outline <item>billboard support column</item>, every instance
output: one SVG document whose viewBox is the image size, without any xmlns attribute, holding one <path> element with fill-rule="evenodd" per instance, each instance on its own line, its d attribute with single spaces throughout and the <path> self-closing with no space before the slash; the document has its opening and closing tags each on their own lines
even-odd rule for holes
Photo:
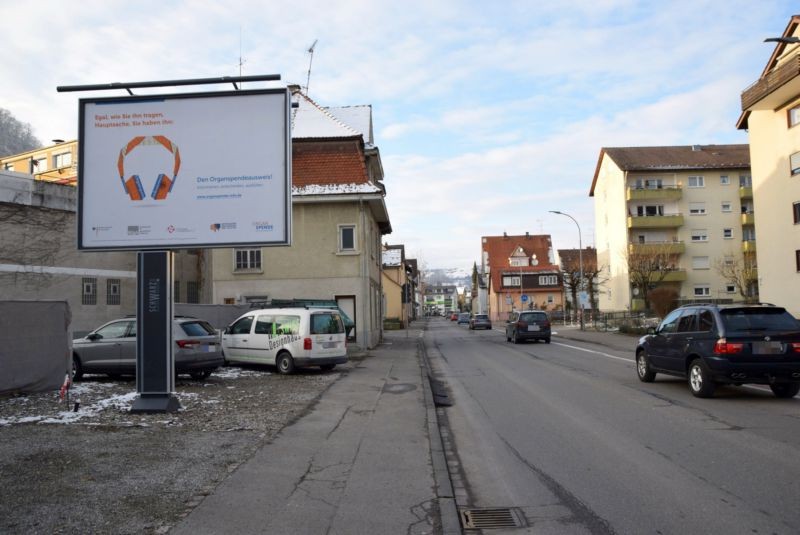
<svg viewBox="0 0 800 535">
<path fill-rule="evenodd" d="M 180 403 L 174 392 L 175 377 L 174 354 L 172 341 L 173 313 L 172 287 L 174 254 L 170 251 L 140 251 L 137 256 L 137 341 L 136 380 L 138 396 L 131 406 L 131 413 L 148 413 L 175 412 L 180 409 Z"/>
</svg>

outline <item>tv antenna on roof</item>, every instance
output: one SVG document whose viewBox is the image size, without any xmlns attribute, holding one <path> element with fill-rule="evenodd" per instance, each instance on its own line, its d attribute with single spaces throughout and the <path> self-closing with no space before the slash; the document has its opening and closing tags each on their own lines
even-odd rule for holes
<svg viewBox="0 0 800 535">
<path fill-rule="evenodd" d="M 310 54 L 309 61 L 309 66 L 307 76 L 307 83 L 305 87 L 306 89 L 306 95 L 308 95 L 309 91 L 310 77 L 314 51 L 316 45 L 318 41 L 316 38 L 312 45 L 308 48 L 307 52 Z"/>
<path fill-rule="evenodd" d="M 245 62 L 246 64 L 246 60 L 243 59 L 242 54 L 242 29 L 240 25 L 240 50 L 238 66 L 239 66 L 239 76 L 241 79 L 242 75 L 242 67 Z"/>
</svg>

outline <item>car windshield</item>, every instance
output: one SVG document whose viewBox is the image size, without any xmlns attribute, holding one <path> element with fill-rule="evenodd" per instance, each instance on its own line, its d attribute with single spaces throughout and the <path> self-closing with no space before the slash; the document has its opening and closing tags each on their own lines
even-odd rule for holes
<svg viewBox="0 0 800 535">
<path fill-rule="evenodd" d="M 767 308 L 741 308 L 735 309 L 720 310 L 720 314 L 727 331 L 754 331 L 777 330 L 781 331 L 792 330 L 800 330 L 800 323 L 784 309 L 780 308 L 771 309 Z"/>
<path fill-rule="evenodd" d="M 339 314 L 311 314 L 311 334 L 337 334 L 344 333 L 344 326 Z"/>
</svg>

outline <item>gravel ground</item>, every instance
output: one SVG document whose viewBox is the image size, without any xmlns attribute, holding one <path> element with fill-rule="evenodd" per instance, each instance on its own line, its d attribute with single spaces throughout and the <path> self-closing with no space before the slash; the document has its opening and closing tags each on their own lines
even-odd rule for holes
<svg viewBox="0 0 800 535">
<path fill-rule="evenodd" d="M 358 362 L 353 362 L 326 373 L 313 368 L 285 377 L 266 367 L 224 367 L 202 382 L 179 377 L 175 388 L 183 409 L 173 414 L 132 415 L 128 412 L 135 395 L 135 382 L 90 375 L 71 388 L 69 405 L 55 393 L 0 398 L 0 533 L 165 533 L 217 486 L 224 478 L 287 425 L 309 411 L 324 391 Z M 80 399 L 79 411 L 73 412 L 75 400 Z"/>
</svg>

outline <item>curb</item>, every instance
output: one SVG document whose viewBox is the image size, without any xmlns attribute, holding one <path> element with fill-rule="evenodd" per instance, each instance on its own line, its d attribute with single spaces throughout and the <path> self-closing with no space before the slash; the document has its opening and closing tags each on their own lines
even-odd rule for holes
<svg viewBox="0 0 800 535">
<path fill-rule="evenodd" d="M 426 409 L 428 432 L 430 443 L 433 473 L 438 501 L 440 518 L 443 535 L 461 535 L 462 531 L 458 511 L 445 455 L 442 439 L 439 428 L 437 413 L 430 381 L 430 370 L 425 346 L 422 337 L 425 331 L 420 331 L 420 336 L 417 343 L 422 379 Z"/>
</svg>

